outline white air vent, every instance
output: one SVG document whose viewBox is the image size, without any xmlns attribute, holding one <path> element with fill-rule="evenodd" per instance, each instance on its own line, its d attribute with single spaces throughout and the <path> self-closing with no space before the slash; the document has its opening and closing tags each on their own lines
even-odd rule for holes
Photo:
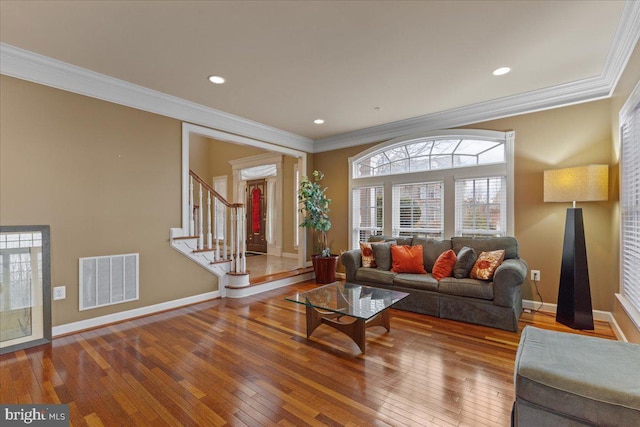
<svg viewBox="0 0 640 427">
<path fill-rule="evenodd" d="M 118 255 L 84 258 L 80 258 L 79 267 L 79 311 L 131 301 L 138 300 L 139 296 L 139 254 L 132 254 Z"/>
</svg>

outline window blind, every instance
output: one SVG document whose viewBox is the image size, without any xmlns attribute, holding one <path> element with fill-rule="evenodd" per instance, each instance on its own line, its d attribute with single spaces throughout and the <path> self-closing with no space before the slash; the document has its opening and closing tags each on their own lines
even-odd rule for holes
<svg viewBox="0 0 640 427">
<path fill-rule="evenodd" d="M 621 257 L 622 267 L 622 286 L 624 295 L 634 308 L 640 312 L 640 258 L 640 103 L 631 112 L 621 127 L 621 237 L 622 243 Z"/>
<path fill-rule="evenodd" d="M 506 176 L 495 177 L 464 179 L 456 180 L 456 195 L 455 210 L 456 236 L 505 236 L 507 228 L 506 214 L 507 210 L 507 193 Z"/>
<path fill-rule="evenodd" d="M 421 183 L 393 185 L 392 225 L 393 235 L 421 235 L 425 237 L 442 238 L 444 230 L 443 212 L 444 182 L 439 181 Z"/>
<path fill-rule="evenodd" d="M 367 241 L 370 236 L 382 234 L 383 226 L 383 186 L 373 186 L 371 187 L 362 187 L 353 189 L 352 213 L 353 235 L 353 247 L 357 247 L 359 241 Z"/>
</svg>

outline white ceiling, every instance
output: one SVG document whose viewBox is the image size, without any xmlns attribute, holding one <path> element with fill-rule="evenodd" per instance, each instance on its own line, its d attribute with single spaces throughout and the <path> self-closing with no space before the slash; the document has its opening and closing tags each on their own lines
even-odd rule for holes
<svg viewBox="0 0 640 427">
<path fill-rule="evenodd" d="M 621 1 L 299 1 L 4 1 L 0 2 L 0 42 L 316 140 L 375 126 L 601 76 L 608 61 L 625 2 Z M 214 73 L 228 79 L 225 85 L 211 85 L 206 78 Z M 510 66 L 513 72 L 499 78 L 490 72 L 500 66 Z M 314 118 L 326 119 L 325 125 L 313 125 Z"/>
</svg>

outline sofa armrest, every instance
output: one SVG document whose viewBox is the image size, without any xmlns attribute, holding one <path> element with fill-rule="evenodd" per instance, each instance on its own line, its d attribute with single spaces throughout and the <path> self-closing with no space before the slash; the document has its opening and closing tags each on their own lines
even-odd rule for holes
<svg viewBox="0 0 640 427">
<path fill-rule="evenodd" d="M 514 303 L 514 295 L 526 278 L 528 267 L 527 263 L 521 259 L 507 259 L 496 269 L 493 280 L 494 292 L 494 304 L 506 307 L 512 307 Z"/>
<path fill-rule="evenodd" d="M 354 282 L 357 269 L 362 266 L 362 255 L 360 249 L 356 250 L 352 250 L 344 252 L 341 257 L 341 261 L 345 268 L 346 282 Z"/>
</svg>

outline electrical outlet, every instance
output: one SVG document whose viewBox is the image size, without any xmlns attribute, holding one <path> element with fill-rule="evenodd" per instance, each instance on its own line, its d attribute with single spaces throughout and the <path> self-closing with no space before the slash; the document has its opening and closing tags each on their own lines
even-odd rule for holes
<svg viewBox="0 0 640 427">
<path fill-rule="evenodd" d="M 66 286 L 59 286 L 53 288 L 53 300 L 61 300 L 66 298 Z"/>
<path fill-rule="evenodd" d="M 538 270 L 531 270 L 530 274 L 531 276 L 531 280 L 536 281 L 540 281 L 541 279 L 540 271 Z"/>
</svg>

